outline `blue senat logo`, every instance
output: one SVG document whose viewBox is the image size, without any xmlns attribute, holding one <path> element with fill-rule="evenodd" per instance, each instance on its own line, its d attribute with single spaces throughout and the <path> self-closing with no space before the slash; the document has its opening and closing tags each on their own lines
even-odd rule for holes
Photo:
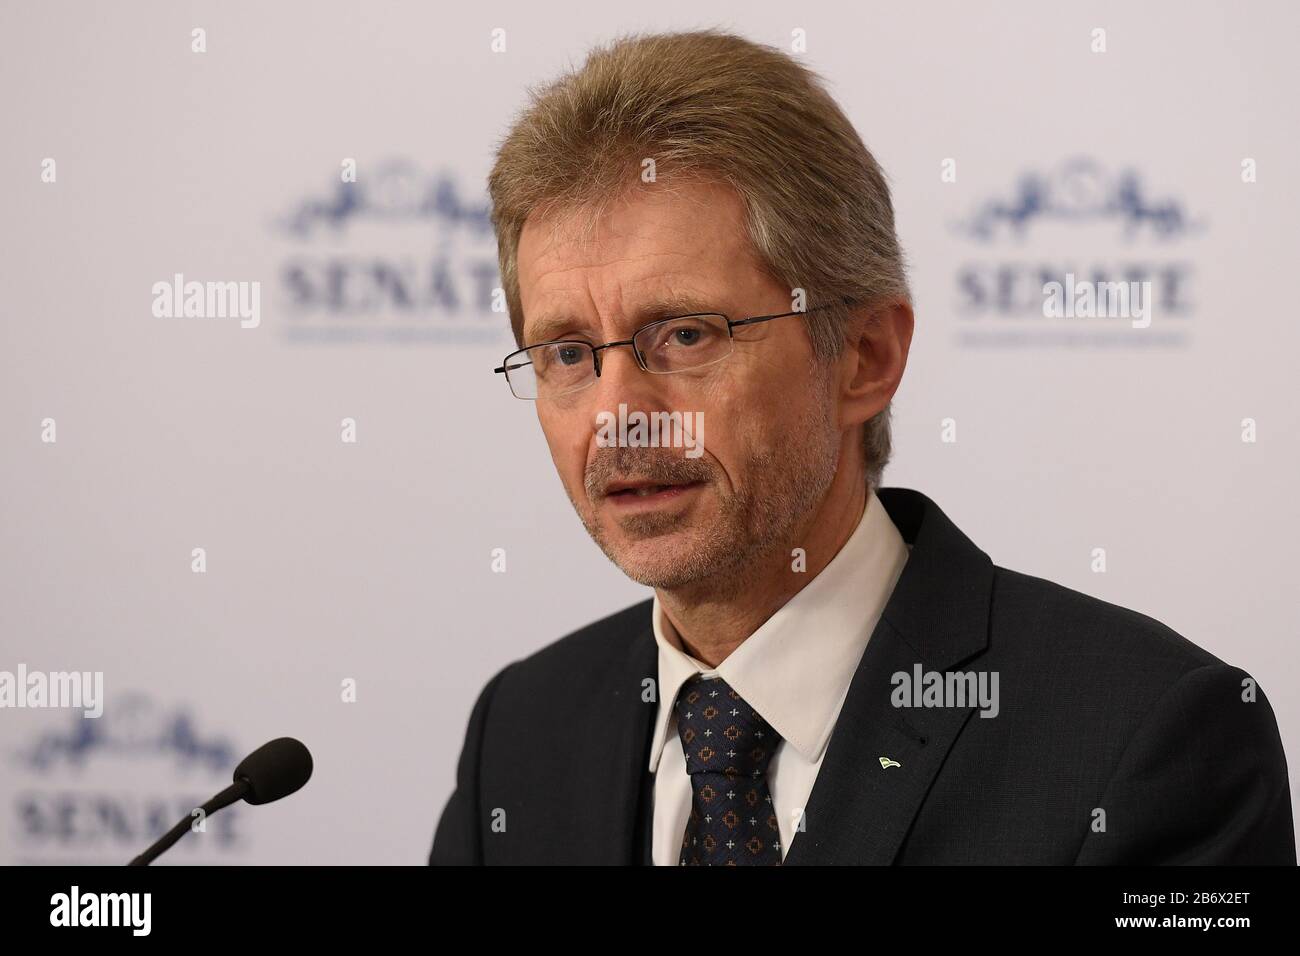
<svg viewBox="0 0 1300 956">
<path fill-rule="evenodd" d="M 60 727 L 38 734 L 11 755 L 11 779 L 17 779 L 9 831 L 15 835 L 12 863 L 124 862 L 198 807 L 227 782 L 237 759 L 236 749 L 229 739 L 199 731 L 195 716 L 186 708 L 163 709 L 144 694 L 127 694 L 114 700 L 99 720 L 65 720 Z M 239 848 L 241 812 L 233 806 L 203 822 L 203 829 L 183 852 L 197 859 L 218 859 Z"/>
<path fill-rule="evenodd" d="M 383 342 L 405 344 L 497 344 L 508 337 L 509 322 L 502 308 L 495 241 L 486 197 L 479 198 L 448 172 L 427 172 L 406 160 L 389 160 L 370 168 L 361 164 L 353 181 L 340 181 L 291 205 L 276 221 L 277 231 L 286 241 L 278 286 L 283 330 L 291 341 L 303 343 Z"/>
<path fill-rule="evenodd" d="M 215 773 L 227 772 L 235 767 L 234 747 L 224 738 L 202 736 L 195 730 L 193 716 L 182 708 L 161 713 L 151 699 L 141 694 L 126 694 L 115 701 L 112 710 L 96 721 L 73 721 L 66 724 L 66 730 L 56 730 L 39 735 L 18 756 L 19 762 L 39 773 L 49 773 L 60 767 L 82 767 L 97 753 L 118 758 L 165 756 L 181 769 L 206 768 Z"/>
<path fill-rule="evenodd" d="M 1009 196 L 984 200 L 971 216 L 957 225 L 957 229 L 976 241 L 991 242 L 1008 237 L 1024 238 L 1035 223 L 1054 221 L 1072 224 L 1107 223 L 1116 226 L 1121 237 L 1132 239 L 1144 233 L 1154 238 L 1171 239 L 1192 235 L 1204 229 L 1203 223 L 1193 222 L 1184 206 L 1175 199 L 1150 195 L 1137 171 L 1126 169 L 1111 176 L 1097 160 L 1076 156 L 1050 175 L 1031 171 L 1021 175 Z"/>
<path fill-rule="evenodd" d="M 1179 198 L 1154 188 L 1135 168 L 1109 169 L 1096 159 L 1075 156 L 1051 171 L 1030 170 L 1020 174 L 1006 192 L 978 202 L 968 215 L 953 224 L 954 232 L 973 249 L 953 277 L 959 344 L 975 346 L 1023 346 L 1027 345 L 1181 347 L 1189 343 L 1189 321 L 1195 314 L 1196 241 L 1206 234 L 1206 223 Z M 1050 290 L 1074 289 L 1105 302 L 1109 293 L 1131 291 L 1146 311 L 1147 321 L 1129 322 L 1130 312 L 1044 308 Z"/>
</svg>

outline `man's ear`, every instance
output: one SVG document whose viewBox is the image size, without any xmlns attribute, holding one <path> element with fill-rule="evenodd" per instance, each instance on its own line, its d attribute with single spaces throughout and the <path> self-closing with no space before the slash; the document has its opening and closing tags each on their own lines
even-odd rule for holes
<svg viewBox="0 0 1300 956">
<path fill-rule="evenodd" d="M 910 302 L 900 298 L 865 304 L 854 310 L 848 323 L 846 345 L 839 361 L 839 392 L 840 428 L 848 428 L 868 421 L 885 408 L 896 392 L 905 369 L 914 327 L 914 317 Z"/>
</svg>

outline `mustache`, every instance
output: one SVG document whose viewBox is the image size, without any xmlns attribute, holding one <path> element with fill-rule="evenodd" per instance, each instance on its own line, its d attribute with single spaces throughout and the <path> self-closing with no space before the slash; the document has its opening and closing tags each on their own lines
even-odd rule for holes
<svg viewBox="0 0 1300 956">
<path fill-rule="evenodd" d="M 591 500 L 603 497 L 606 489 L 612 481 L 641 481 L 659 484 L 678 484 L 712 480 L 712 468 L 703 457 L 690 459 L 684 457 L 684 453 L 652 448 L 602 447 L 596 449 L 596 455 L 588 464 L 584 479 L 585 492 Z"/>
</svg>

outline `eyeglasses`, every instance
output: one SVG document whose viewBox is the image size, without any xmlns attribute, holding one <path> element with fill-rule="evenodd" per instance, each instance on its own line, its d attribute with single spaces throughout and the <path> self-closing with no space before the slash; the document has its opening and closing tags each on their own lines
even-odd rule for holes
<svg viewBox="0 0 1300 956">
<path fill-rule="evenodd" d="M 636 330 L 631 339 L 594 346 L 581 340 L 561 340 L 533 345 L 510 353 L 493 372 L 505 375 L 513 396 L 523 400 L 549 399 L 581 390 L 594 384 L 601 373 L 601 351 L 612 347 L 631 346 L 639 368 L 655 374 L 669 374 L 702 368 L 722 361 L 733 352 L 733 330 L 737 327 L 813 312 L 829 306 L 821 305 L 810 309 L 732 320 L 720 313 L 697 313 L 654 321 Z"/>
</svg>

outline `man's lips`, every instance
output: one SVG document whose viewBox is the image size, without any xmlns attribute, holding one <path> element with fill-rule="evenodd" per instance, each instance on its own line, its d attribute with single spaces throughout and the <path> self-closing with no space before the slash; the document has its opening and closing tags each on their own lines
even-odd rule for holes
<svg viewBox="0 0 1300 956">
<path fill-rule="evenodd" d="M 605 498 L 616 504 L 623 505 L 644 502 L 667 501 L 686 493 L 695 488 L 704 485 L 703 481 L 668 483 L 660 483 L 648 481 L 611 482 L 605 491 Z"/>
</svg>

